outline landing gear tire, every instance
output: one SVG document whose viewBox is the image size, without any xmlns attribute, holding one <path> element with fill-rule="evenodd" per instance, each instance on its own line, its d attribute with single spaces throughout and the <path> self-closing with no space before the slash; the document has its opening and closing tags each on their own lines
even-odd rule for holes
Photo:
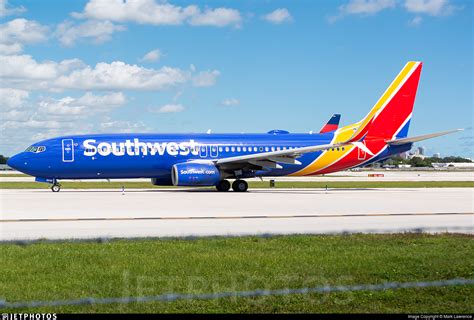
<svg viewBox="0 0 474 320">
<path fill-rule="evenodd" d="M 230 182 L 226 180 L 222 180 L 216 185 L 216 189 L 220 192 L 225 192 L 229 190 L 231 186 Z"/>
<path fill-rule="evenodd" d="M 51 186 L 51 190 L 54 192 L 59 192 L 61 187 L 60 186 L 59 184 L 55 184 Z"/>
<path fill-rule="evenodd" d="M 248 189 L 248 184 L 246 181 L 242 180 L 235 180 L 232 185 L 232 189 L 236 192 L 246 192 Z"/>
</svg>

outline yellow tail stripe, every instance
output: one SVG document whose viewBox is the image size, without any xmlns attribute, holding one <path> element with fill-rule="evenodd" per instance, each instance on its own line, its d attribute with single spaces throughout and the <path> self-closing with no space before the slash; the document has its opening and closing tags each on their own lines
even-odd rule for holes
<svg viewBox="0 0 474 320">
<path fill-rule="evenodd" d="M 393 81 L 388 88 L 374 106 L 366 117 L 365 117 L 357 131 L 353 134 L 356 135 L 364 129 L 364 128 L 376 114 L 386 103 L 387 101 L 392 95 L 402 82 L 406 80 L 407 76 L 416 64 L 416 62 L 411 61 L 406 64 L 402 70 Z"/>
</svg>

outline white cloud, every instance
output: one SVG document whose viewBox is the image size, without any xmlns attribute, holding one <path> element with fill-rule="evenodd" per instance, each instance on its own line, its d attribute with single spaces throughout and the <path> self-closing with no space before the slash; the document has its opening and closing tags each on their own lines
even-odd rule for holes
<svg viewBox="0 0 474 320">
<path fill-rule="evenodd" d="M 349 3 L 340 7 L 340 11 L 345 14 L 355 14 L 370 15 L 375 14 L 385 9 L 394 8 L 396 4 L 395 0 L 351 0 Z"/>
<path fill-rule="evenodd" d="M 164 25 L 179 25 L 186 23 L 193 25 L 226 26 L 230 25 L 239 26 L 241 22 L 240 12 L 234 9 L 225 8 L 207 9 L 203 12 L 195 5 L 191 5 L 184 7 L 173 5 L 165 1 L 161 2 L 157 2 L 154 0 L 136 0 L 132 1 L 114 0 L 90 0 L 86 5 L 82 13 L 74 13 L 73 16 L 77 18 L 86 18 L 100 20 L 108 20 L 118 22 L 125 22 L 129 21 L 141 24 Z"/>
<path fill-rule="evenodd" d="M 127 89 L 140 90 L 163 90 L 169 87 L 187 82 L 189 78 L 189 73 L 178 68 L 164 67 L 158 70 L 145 68 L 135 65 L 130 65 L 120 61 L 115 61 L 111 63 L 100 62 L 93 68 L 89 66 L 82 69 L 74 71 L 67 75 L 60 76 L 55 83 L 60 88 L 78 89 L 117 90 Z"/>
<path fill-rule="evenodd" d="M 291 22 L 293 19 L 291 15 L 287 9 L 285 8 L 279 8 L 270 13 L 266 14 L 263 18 L 267 21 L 276 24 L 280 24 L 286 22 Z"/>
<path fill-rule="evenodd" d="M 348 3 L 339 7 L 339 13 L 328 18 L 329 22 L 334 22 L 348 15 L 374 15 L 384 10 L 395 8 L 401 3 L 396 0 L 350 0 Z M 420 15 L 421 14 L 425 14 L 433 16 L 443 16 L 452 14 L 456 10 L 461 8 L 455 6 L 450 3 L 450 0 L 403 0 L 403 6 L 406 11 Z M 421 24 L 422 20 L 421 16 L 417 16 L 408 22 L 408 25 L 415 26 Z"/>
<path fill-rule="evenodd" d="M 415 27 L 420 25 L 422 22 L 423 18 L 419 16 L 417 16 L 415 17 L 408 22 L 408 25 L 411 26 Z"/>
<path fill-rule="evenodd" d="M 229 98 L 224 100 L 223 99 L 222 104 L 225 106 L 235 106 L 240 104 L 240 101 L 237 99 L 233 98 Z"/>
<path fill-rule="evenodd" d="M 440 16 L 452 14 L 456 7 L 450 4 L 449 0 L 406 0 L 404 5 L 407 11 L 414 13 L 421 14 L 427 14 L 433 16 Z"/>
<path fill-rule="evenodd" d="M 205 87 L 212 86 L 216 83 L 217 79 L 217 78 L 220 74 L 220 72 L 216 70 L 212 70 L 214 71 L 204 71 L 200 72 L 195 76 L 193 78 L 193 85 L 196 87 Z"/>
<path fill-rule="evenodd" d="M 18 80 L 24 79 L 33 80 L 42 80 L 53 79 L 59 75 L 59 67 L 58 63 L 51 61 L 47 61 L 40 63 L 36 62 L 30 55 L 13 55 L 11 56 L 0 56 L 0 64 L 3 68 L 0 68 L 0 76 L 4 82 L 9 80 L 7 79 Z"/>
<path fill-rule="evenodd" d="M 24 119 L 28 118 L 29 114 L 27 111 L 19 109 L 10 109 L 12 110 L 1 111 L 0 116 L 2 120 L 2 122 L 15 121 L 20 121 Z"/>
<path fill-rule="evenodd" d="M 215 9 L 207 9 L 203 12 L 199 11 L 195 14 L 189 19 L 189 24 L 195 26 L 211 26 L 222 27 L 230 25 L 233 25 L 237 27 L 240 27 L 242 19 L 238 10 L 226 8 L 217 8 Z"/>
<path fill-rule="evenodd" d="M 51 61 L 38 62 L 29 55 L 0 55 L 0 76 L 2 80 L 2 86 L 16 89 L 31 90 L 38 90 L 61 91 L 65 89 L 110 91 L 115 90 L 149 90 L 160 91 L 181 85 L 191 84 L 197 87 L 213 86 L 221 72 L 215 70 L 198 72 L 193 68 L 186 70 L 165 66 L 159 69 L 147 68 L 138 65 L 117 61 L 109 63 L 103 62 L 98 63 L 94 66 L 85 65 L 81 60 L 77 59 L 64 60 L 59 62 Z"/>
<path fill-rule="evenodd" d="M 160 50 L 158 49 L 154 49 L 156 50 L 153 50 L 144 55 L 140 60 L 140 61 L 155 62 L 159 60 L 161 58 L 162 54 Z"/>
<path fill-rule="evenodd" d="M 12 43 L 8 44 L 0 43 L 0 54 L 4 54 L 8 55 L 20 53 L 23 49 L 23 46 L 19 43 Z"/>
<path fill-rule="evenodd" d="M 11 55 L 9 56 L 0 56 L 0 76 L 4 87 L 28 90 L 36 90 L 40 89 L 56 91 L 66 89 L 89 90 L 165 90 L 172 87 L 190 82 L 196 86 L 209 86 L 215 84 L 217 76 L 220 74 L 218 70 L 201 72 L 194 75 L 195 71 L 184 70 L 165 66 L 159 69 L 145 68 L 141 66 L 128 64 L 121 61 L 115 61 L 110 63 L 102 62 L 98 63 L 94 66 L 88 66 L 78 59 L 64 60 L 60 62 L 48 61 L 38 62 L 28 55 Z"/>
<path fill-rule="evenodd" d="M 15 54 L 20 53 L 23 49 L 23 45 L 38 43 L 47 40 L 47 36 L 49 28 L 35 21 L 19 18 L 21 19 L 15 19 L 0 25 L 0 53 L 7 54 Z"/>
<path fill-rule="evenodd" d="M 101 121 L 99 128 L 99 132 L 129 133 L 134 132 L 132 133 L 141 132 L 147 132 L 151 130 L 141 121 L 135 122 L 119 120 L 114 120 L 110 118 L 106 118 Z"/>
<path fill-rule="evenodd" d="M 26 10 L 23 6 L 17 7 L 10 7 L 8 4 L 8 0 L 0 0 L 0 17 L 4 17 L 9 15 L 22 13 L 26 11 Z"/>
<path fill-rule="evenodd" d="M 185 107 L 180 104 L 166 104 L 168 105 L 164 105 L 157 110 L 152 109 L 148 110 L 151 112 L 160 113 L 175 113 L 184 111 Z"/>
<path fill-rule="evenodd" d="M 365 16 L 370 15 L 374 15 L 383 10 L 395 8 L 396 4 L 396 0 L 351 0 L 346 4 L 342 5 L 338 7 L 339 12 L 337 15 L 329 17 L 329 22 L 334 22 L 348 15 L 361 15 Z"/>
<path fill-rule="evenodd" d="M 67 115 L 84 116 L 111 111 L 113 109 L 126 103 L 126 99 L 123 93 L 120 92 L 103 95 L 95 95 L 90 92 L 89 92 L 78 98 L 73 98 L 69 96 L 59 99 L 48 98 L 42 99 L 39 103 L 39 111 L 45 113 L 56 116 Z"/>
<path fill-rule="evenodd" d="M 21 107 L 25 104 L 29 97 L 29 93 L 28 91 L 9 88 L 0 88 L 0 111 L 8 110 Z"/>
<path fill-rule="evenodd" d="M 11 155 L 20 151 L 32 142 L 67 134 L 82 134 L 88 132 L 125 132 L 150 131 L 142 122 L 119 121 L 113 120 L 109 117 L 103 118 L 101 123 L 96 115 L 106 113 L 126 103 L 126 98 L 121 92 L 98 95 L 89 92 L 77 98 L 68 96 L 62 98 L 42 97 L 37 102 L 28 101 L 27 93 L 3 88 L 1 92 L 12 94 L 18 97 L 8 103 L 14 108 L 7 110 L 5 104 L 1 104 L 0 141 L 0 148 L 4 154 Z M 81 126 L 77 125 L 77 119 L 81 119 Z M 10 134 L 13 130 L 16 134 Z"/>
<path fill-rule="evenodd" d="M 92 39 L 96 43 L 102 43 L 109 40 L 114 32 L 118 31 L 122 31 L 126 29 L 125 27 L 120 25 L 116 25 L 109 21 L 99 21 L 91 20 L 83 23 L 77 24 L 70 21 L 66 21 L 58 25 L 56 30 L 56 34 L 58 37 L 60 42 L 65 46 L 73 46 L 75 42 L 79 39 L 84 38 Z"/>
</svg>

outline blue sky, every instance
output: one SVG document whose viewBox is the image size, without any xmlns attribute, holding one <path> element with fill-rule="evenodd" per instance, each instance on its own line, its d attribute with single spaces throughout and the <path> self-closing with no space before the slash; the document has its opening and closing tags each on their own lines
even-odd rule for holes
<svg viewBox="0 0 474 320">
<path fill-rule="evenodd" d="M 124 2 L 119 0 L 27 1 L 0 0 L 0 49 L 1 57 L 0 110 L 2 115 L 0 153 L 10 155 L 23 149 L 36 140 L 72 133 L 115 132 L 204 132 L 211 128 L 213 132 L 265 132 L 272 129 L 285 129 L 295 133 L 318 130 L 333 113 L 342 113 L 341 124 L 348 124 L 359 120 L 366 114 L 406 62 L 410 60 L 422 60 L 424 64 L 409 135 L 415 135 L 457 128 L 468 128 L 464 132 L 424 142 L 428 153 L 474 157 L 473 122 L 473 5 L 471 1 L 425 0 L 257 1 L 175 1 L 139 0 Z"/>
</svg>

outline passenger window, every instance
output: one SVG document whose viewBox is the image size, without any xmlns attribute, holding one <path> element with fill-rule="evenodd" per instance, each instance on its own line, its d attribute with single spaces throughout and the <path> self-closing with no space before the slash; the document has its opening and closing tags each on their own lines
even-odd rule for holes
<svg viewBox="0 0 474 320">
<path fill-rule="evenodd" d="M 241 151 L 241 147 L 237 147 L 237 151 L 240 152 Z"/>
<path fill-rule="evenodd" d="M 228 152 L 229 152 L 229 147 L 225 147 L 225 151 Z"/>
<path fill-rule="evenodd" d="M 231 151 L 234 152 L 235 152 L 235 147 L 231 147 Z"/>
</svg>

